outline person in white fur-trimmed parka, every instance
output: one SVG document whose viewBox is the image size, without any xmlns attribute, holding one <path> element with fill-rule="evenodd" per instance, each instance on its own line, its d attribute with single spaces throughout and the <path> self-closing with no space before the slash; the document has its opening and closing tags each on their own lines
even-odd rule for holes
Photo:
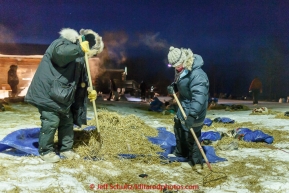
<svg viewBox="0 0 289 193">
<path fill-rule="evenodd" d="M 203 157 L 190 131 L 192 127 L 198 139 L 201 135 L 201 131 L 206 114 L 208 104 L 209 88 L 209 81 L 207 75 L 201 68 L 204 62 L 201 56 L 193 53 L 190 49 L 179 48 L 175 48 L 171 46 L 168 55 L 168 61 L 175 69 L 175 78 L 173 83 L 167 88 L 169 94 L 178 93 L 180 103 L 188 119 L 185 120 L 179 108 L 174 119 L 174 131 L 176 139 L 176 147 L 174 153 L 176 156 L 188 158 L 190 165 L 198 172 L 202 172 L 203 164 Z"/>
<path fill-rule="evenodd" d="M 47 162 L 58 162 L 61 158 L 55 153 L 54 146 L 54 134 L 58 129 L 58 149 L 60 156 L 70 160 L 80 158 L 73 150 L 73 142 L 74 133 L 73 128 L 74 124 L 80 126 L 86 124 L 87 98 L 91 100 L 96 100 L 97 94 L 95 90 L 88 90 L 88 77 L 85 62 L 85 53 L 90 57 L 102 52 L 104 46 L 102 39 L 97 33 L 90 29 L 81 29 L 79 33 L 73 29 L 65 28 L 60 31 L 60 37 L 52 42 L 46 51 L 38 67 L 25 97 L 25 101 L 37 107 L 40 114 L 41 126 L 39 137 L 39 144 L 38 149 L 40 157 Z M 79 39 L 83 40 L 81 43 Z"/>
</svg>

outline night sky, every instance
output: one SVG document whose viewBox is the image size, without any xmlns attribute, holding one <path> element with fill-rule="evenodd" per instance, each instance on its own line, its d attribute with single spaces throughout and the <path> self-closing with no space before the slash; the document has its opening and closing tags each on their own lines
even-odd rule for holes
<svg viewBox="0 0 289 193">
<path fill-rule="evenodd" d="M 284 0 L 276 1 L 229 0 L 225 1 L 207 0 L 194 1 L 158 0 L 121 0 L 65 1 L 61 0 L 49 1 L 40 0 L 36 1 L 19 0 L 9 1 L 0 0 L 0 43 L 50 44 L 54 39 L 58 38 L 60 29 L 67 27 L 72 28 L 78 31 L 82 28 L 91 28 L 103 37 L 107 53 L 99 56 L 105 58 L 107 68 L 123 68 L 128 65 L 128 79 L 133 79 L 139 81 L 144 80 L 150 84 L 158 84 L 163 87 L 173 80 L 174 73 L 172 68 L 167 68 L 167 54 L 170 46 L 189 48 L 194 52 L 202 56 L 204 60 L 204 69 L 208 74 L 211 86 L 210 90 L 211 96 L 215 93 L 226 93 L 236 96 L 248 95 L 248 89 L 251 81 L 256 75 L 262 80 L 264 87 L 263 98 L 277 98 L 289 96 L 288 65 L 289 55 L 288 50 L 289 46 L 289 2 Z"/>
</svg>

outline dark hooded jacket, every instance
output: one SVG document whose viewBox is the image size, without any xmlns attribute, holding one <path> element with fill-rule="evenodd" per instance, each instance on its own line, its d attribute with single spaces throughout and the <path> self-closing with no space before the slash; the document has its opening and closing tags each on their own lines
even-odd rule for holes
<svg viewBox="0 0 289 193">
<path fill-rule="evenodd" d="M 262 94 L 262 83 L 258 77 L 254 78 L 250 85 L 249 90 L 250 91 L 255 90 L 259 90 Z"/>
<path fill-rule="evenodd" d="M 10 69 L 8 72 L 8 79 L 7 81 L 9 85 L 15 86 L 19 84 L 19 79 L 17 75 L 17 67 L 18 69 L 17 65 L 12 65 L 11 64 Z"/>
<path fill-rule="evenodd" d="M 74 123 L 79 126 L 86 123 L 87 95 L 88 78 L 85 66 L 84 55 L 85 54 L 82 50 L 78 42 L 74 43 L 64 37 L 61 37 L 53 41 L 46 51 L 41 61 L 30 85 L 26 96 L 25 97 L 25 101 L 39 108 L 49 111 L 58 112 L 67 115 L 70 110 L 72 111 Z"/>
<path fill-rule="evenodd" d="M 185 69 L 179 76 L 176 81 L 175 80 L 179 94 L 179 100 L 187 116 L 191 116 L 195 118 L 194 122 L 193 127 L 197 127 L 202 125 L 205 118 L 208 104 L 209 86 L 209 81 L 207 76 L 205 72 L 201 68 L 203 64 L 203 60 L 201 56 L 194 54 L 194 58 L 195 58 L 193 63 L 192 70 Z M 183 122 L 185 121 L 179 108 L 176 116 Z M 183 124 L 183 128 L 187 130 L 184 125 Z"/>
</svg>

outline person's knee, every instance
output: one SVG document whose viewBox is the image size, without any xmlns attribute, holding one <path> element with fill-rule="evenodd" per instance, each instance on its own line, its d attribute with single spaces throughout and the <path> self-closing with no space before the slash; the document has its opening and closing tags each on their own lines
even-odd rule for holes
<svg viewBox="0 0 289 193">
<path fill-rule="evenodd" d="M 42 126 L 44 126 L 54 128 L 58 128 L 60 120 L 59 118 L 54 112 L 42 111 L 41 116 Z"/>
</svg>

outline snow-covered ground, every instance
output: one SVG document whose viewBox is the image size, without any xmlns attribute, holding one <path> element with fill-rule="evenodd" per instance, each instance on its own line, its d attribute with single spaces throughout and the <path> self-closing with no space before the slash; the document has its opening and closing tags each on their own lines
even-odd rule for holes
<svg viewBox="0 0 289 193">
<path fill-rule="evenodd" d="M 96 161 L 91 163 L 92 169 L 98 168 L 99 173 L 91 174 L 81 178 L 76 178 L 75 175 L 81 176 L 84 160 L 79 161 L 79 165 L 74 169 L 68 168 L 60 163 L 53 164 L 44 162 L 38 157 L 29 157 L 13 156 L 6 153 L 0 153 L 0 192 L 102 192 L 122 192 L 119 190 L 92 190 L 88 187 L 93 183 L 97 187 L 100 183 L 104 183 L 99 176 L 101 173 L 106 174 L 111 173 L 111 176 L 115 176 L 117 172 L 121 172 L 119 168 L 114 168 L 113 163 L 105 163 Z M 227 180 L 223 183 L 215 187 L 203 187 L 201 183 L 202 176 L 197 177 L 201 179 L 191 183 L 199 185 L 199 191 L 211 193 L 224 192 L 289 192 L 289 175 L 288 171 L 289 153 L 276 149 L 271 149 L 265 148 L 241 148 L 231 151 L 216 151 L 217 155 L 226 159 L 229 161 L 212 164 L 212 168 L 223 168 L 224 172 L 228 167 L 233 168 L 235 163 L 244 163 L 244 170 L 249 170 L 247 176 L 240 173 L 240 175 L 228 176 Z M 40 127 L 39 115 L 37 109 L 31 105 L 19 103 L 10 103 L 11 110 L 0 112 L 0 140 L 10 133 L 19 129 Z M 209 110 L 206 116 L 212 119 L 218 117 L 228 117 L 239 123 L 251 122 L 270 129 L 275 130 L 289 131 L 289 119 L 278 119 L 273 115 L 250 115 L 251 111 L 236 111 L 232 112 L 223 110 Z M 96 104 L 108 109 L 110 111 L 116 111 L 124 115 L 135 114 L 145 121 L 145 123 L 153 127 L 166 127 L 172 132 L 172 125 L 164 124 L 158 117 L 154 118 L 146 113 L 148 103 L 123 101 L 103 101 L 98 100 Z M 157 170 L 154 165 L 150 166 L 156 171 L 159 171 L 160 175 L 167 172 L 171 175 L 179 175 L 177 176 L 188 175 L 183 171 L 189 168 L 188 163 L 182 163 L 180 170 L 176 170 L 170 171 L 169 167 L 159 165 Z M 260 101 L 258 107 L 268 107 L 266 108 L 276 111 L 284 112 L 289 110 L 289 103 L 265 102 Z M 252 101 L 228 100 L 219 99 L 219 104 L 242 104 L 247 106 L 252 109 L 257 107 L 252 105 Z M 274 146 L 289 152 L 289 139 L 288 142 L 273 142 Z M 254 175 L 266 167 L 266 164 L 272 164 L 271 169 L 263 176 Z M 159 183 L 148 177 L 143 184 L 155 184 Z M 89 110 L 88 117 L 93 117 L 93 111 L 90 105 Z M 244 179 L 251 179 L 252 184 L 243 183 Z M 195 192 L 192 190 L 182 190 L 178 192 Z M 167 181 L 163 180 L 162 183 L 172 184 L 172 181 Z M 137 192 L 133 190 L 126 190 L 126 192 Z M 113 183 L 113 177 L 111 177 L 110 183 Z M 188 185 L 178 182 L 179 185 Z M 222 130 L 222 128 L 214 128 L 217 130 Z M 259 160 L 258 163 L 251 160 Z M 145 190 L 139 190 L 139 192 L 145 192 Z M 191 175 L 197 175 L 192 172 Z M 159 192 L 156 190 L 150 192 Z M 250 188 L 254 185 L 254 189 Z M 144 166 L 139 167 L 144 168 Z"/>
</svg>

